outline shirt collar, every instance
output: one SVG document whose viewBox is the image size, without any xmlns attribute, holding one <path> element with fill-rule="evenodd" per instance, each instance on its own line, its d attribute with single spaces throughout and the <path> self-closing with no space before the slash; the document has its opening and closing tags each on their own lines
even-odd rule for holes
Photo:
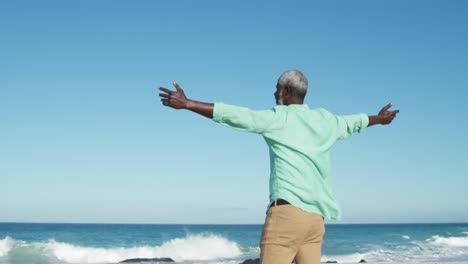
<svg viewBox="0 0 468 264">
<path fill-rule="evenodd" d="M 276 105 L 275 108 L 284 108 L 295 109 L 299 111 L 303 111 L 309 109 L 308 105 L 306 104 L 292 104 L 288 105 Z"/>
</svg>

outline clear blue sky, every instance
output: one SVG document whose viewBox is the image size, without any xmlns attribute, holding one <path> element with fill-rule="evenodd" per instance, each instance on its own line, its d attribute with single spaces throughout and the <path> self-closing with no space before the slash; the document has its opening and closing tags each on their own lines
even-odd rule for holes
<svg viewBox="0 0 468 264">
<path fill-rule="evenodd" d="M 263 223 L 268 197 L 269 158 L 266 145 L 260 136 L 231 130 L 190 112 L 171 110 L 160 105 L 157 88 L 161 85 L 169 88 L 175 79 L 192 99 L 210 102 L 217 101 L 260 109 L 273 108 L 276 80 L 285 69 L 300 69 L 308 76 L 310 85 L 306 101 L 310 108 L 323 107 L 337 114 L 367 113 L 374 114 L 391 101 L 402 111 L 391 126 L 371 127 L 363 133 L 337 143 L 332 154 L 333 186 L 344 212 L 343 223 L 424 222 L 468 222 L 468 203 L 466 192 L 468 185 L 467 115 L 468 91 L 468 7 L 467 1 L 357 1 L 40 1 L 1 1 L 0 10 L 0 221 L 42 222 L 171 223 Z"/>
</svg>

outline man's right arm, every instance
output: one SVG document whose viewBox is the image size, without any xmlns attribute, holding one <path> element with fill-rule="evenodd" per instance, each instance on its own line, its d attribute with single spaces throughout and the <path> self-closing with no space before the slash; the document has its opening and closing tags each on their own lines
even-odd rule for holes
<svg viewBox="0 0 468 264">
<path fill-rule="evenodd" d="M 368 126 L 373 126 L 371 125 L 379 124 L 386 125 L 391 123 L 396 116 L 397 112 L 398 114 L 400 110 L 388 111 L 391 106 L 393 106 L 393 103 L 389 103 L 389 104 L 382 108 L 379 113 L 378 115 L 370 116 L 369 117 L 369 122 Z"/>
<path fill-rule="evenodd" d="M 184 92 L 176 82 L 172 82 L 177 91 L 172 91 L 162 87 L 158 88 L 165 93 L 158 94 L 160 95 L 163 105 L 176 109 L 186 109 L 211 119 L 213 118 L 214 104 L 212 103 L 206 103 L 193 100 L 187 98 Z"/>
<path fill-rule="evenodd" d="M 206 117 L 211 119 L 213 118 L 214 108 L 214 104 L 212 103 L 207 103 L 191 100 L 190 99 L 187 103 L 186 109 L 199 114 Z"/>
<path fill-rule="evenodd" d="M 173 84 L 177 91 L 172 91 L 162 87 L 158 88 L 165 93 L 158 94 L 160 95 L 163 105 L 176 109 L 186 109 L 211 119 L 216 122 L 228 127 L 234 128 L 241 131 L 257 133 L 263 133 L 270 125 L 274 117 L 274 112 L 270 110 L 258 111 L 251 110 L 247 108 L 219 103 L 206 103 L 193 100 L 187 98 L 184 92 L 175 81 Z"/>
</svg>

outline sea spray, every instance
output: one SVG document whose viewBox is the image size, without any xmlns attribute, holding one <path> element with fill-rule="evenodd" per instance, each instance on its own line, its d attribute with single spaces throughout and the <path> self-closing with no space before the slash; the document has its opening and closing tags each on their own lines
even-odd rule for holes
<svg viewBox="0 0 468 264">
<path fill-rule="evenodd" d="M 238 244 L 218 235 L 211 234 L 199 235 L 192 235 L 187 236 L 186 238 L 177 238 L 165 243 L 156 250 L 160 254 L 166 254 L 177 261 L 190 260 L 209 260 L 238 257 L 242 253 Z"/>
<path fill-rule="evenodd" d="M 60 260 L 70 263 L 103 263 L 118 262 L 126 259 L 135 258 L 156 258 L 169 257 L 177 261 L 201 261 L 221 259 L 227 259 L 237 257 L 242 253 L 237 243 L 230 241 L 223 237 L 211 234 L 212 235 L 189 235 L 184 238 L 176 238 L 164 243 L 160 246 L 146 246 L 127 248 L 98 248 L 78 246 L 54 241 L 50 241 L 47 246 L 54 256 Z"/>
<path fill-rule="evenodd" d="M 434 236 L 430 239 L 426 240 L 432 244 L 437 245 L 445 245 L 453 247 L 467 247 L 468 249 L 468 237 L 444 237 L 436 235 L 437 236 Z"/>
<path fill-rule="evenodd" d="M 356 253 L 341 255 L 322 255 L 322 262 L 331 261 L 329 260 L 337 261 L 340 263 L 354 263 L 364 259 L 369 262 L 389 262 L 393 263 L 410 262 L 425 262 L 444 261 L 463 260 L 468 259 L 468 237 L 444 237 L 436 235 L 421 241 L 413 241 L 408 244 L 404 245 L 393 244 L 375 245 L 372 246 L 374 249 Z"/>
<path fill-rule="evenodd" d="M 14 240 L 9 237 L 5 237 L 4 239 L 0 240 L 0 257 L 6 256 L 11 249 L 12 249 L 14 242 Z"/>
</svg>

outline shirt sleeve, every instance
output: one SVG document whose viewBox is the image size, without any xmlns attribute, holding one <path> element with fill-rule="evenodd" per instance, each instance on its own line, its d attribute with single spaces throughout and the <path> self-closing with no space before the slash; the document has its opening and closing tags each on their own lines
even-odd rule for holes
<svg viewBox="0 0 468 264">
<path fill-rule="evenodd" d="M 368 115 L 361 113 L 358 114 L 350 115 L 335 115 L 335 120 L 337 128 L 337 139 L 343 139 L 347 138 L 356 132 L 362 133 L 368 126 L 369 122 Z"/>
<path fill-rule="evenodd" d="M 222 103 L 215 103 L 213 113 L 213 121 L 214 121 L 223 125 L 229 127 L 242 131 L 262 134 L 271 124 L 274 117 L 274 110 L 262 110 L 258 111 L 243 107 L 235 106 Z"/>
</svg>

